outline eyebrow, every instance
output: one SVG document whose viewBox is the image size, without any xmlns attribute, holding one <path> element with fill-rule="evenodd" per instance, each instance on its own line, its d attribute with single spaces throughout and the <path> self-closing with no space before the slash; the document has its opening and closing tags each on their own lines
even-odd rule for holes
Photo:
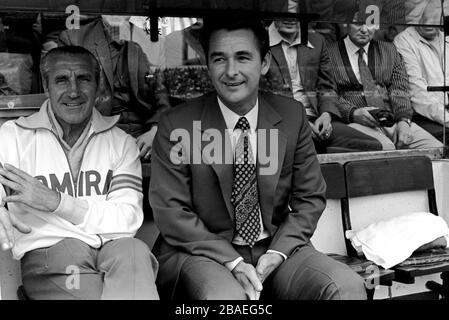
<svg viewBox="0 0 449 320">
<path fill-rule="evenodd" d="M 234 54 L 238 56 L 243 55 L 253 56 L 253 53 L 250 51 L 244 50 L 240 50 L 242 51 L 238 51 Z M 221 56 L 225 55 L 224 52 L 212 52 L 210 55 L 211 58 L 219 56 Z"/>
<path fill-rule="evenodd" d="M 253 53 L 251 51 L 243 50 L 241 51 L 239 51 L 235 54 L 238 55 L 246 55 L 253 56 Z"/>
<path fill-rule="evenodd" d="M 54 78 L 56 80 L 68 78 L 69 77 L 65 74 L 58 74 L 60 75 L 55 75 Z"/>
<path fill-rule="evenodd" d="M 211 58 L 224 55 L 222 52 L 212 52 L 210 55 Z"/>
</svg>

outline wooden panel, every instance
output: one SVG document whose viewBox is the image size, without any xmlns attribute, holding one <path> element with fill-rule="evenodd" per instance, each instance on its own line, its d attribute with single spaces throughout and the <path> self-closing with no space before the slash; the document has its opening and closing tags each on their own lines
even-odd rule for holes
<svg viewBox="0 0 449 320">
<path fill-rule="evenodd" d="M 327 185 L 326 198 L 331 199 L 340 199 L 346 196 L 345 180 L 344 174 L 344 170 L 342 165 L 337 163 L 330 163 L 326 164 L 322 164 L 321 169 L 322 173 Z"/>
<path fill-rule="evenodd" d="M 357 161 L 351 161 L 345 164 L 346 185 L 349 198 L 353 197 L 373 195 L 388 193 L 402 192 L 427 189 L 433 189 L 433 176 L 431 160 L 429 158 L 421 156 L 408 157 L 389 159 L 381 159 Z"/>
</svg>

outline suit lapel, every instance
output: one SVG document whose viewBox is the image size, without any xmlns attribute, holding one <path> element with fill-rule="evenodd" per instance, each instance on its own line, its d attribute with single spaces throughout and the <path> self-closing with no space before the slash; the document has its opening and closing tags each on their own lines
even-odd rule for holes
<svg viewBox="0 0 449 320">
<path fill-rule="evenodd" d="M 346 76 L 347 74 L 350 83 L 352 84 L 356 84 L 360 85 L 360 83 L 357 78 L 352 68 L 346 47 L 343 40 L 342 40 L 338 42 L 339 49 L 344 66 L 346 71 Z"/>
<path fill-rule="evenodd" d="M 280 174 L 286 151 L 287 139 L 286 135 L 277 126 L 283 120 L 280 116 L 268 103 L 261 95 L 259 99 L 258 131 L 257 174 L 259 194 L 259 200 L 262 216 L 266 226 L 271 229 L 271 222 L 273 210 L 275 189 L 278 183 Z M 222 139 L 223 147 L 222 151 L 227 148 L 228 152 L 223 151 L 223 156 L 224 164 L 220 163 L 214 163 L 207 153 L 203 153 L 203 161 L 210 164 L 217 176 L 225 203 L 232 221 L 234 221 L 234 209 L 231 200 L 233 177 L 233 155 L 230 138 L 226 131 L 226 125 L 217 101 L 216 95 L 210 95 L 205 101 L 204 110 L 201 119 L 201 131 L 203 140 L 201 150 L 194 150 L 194 152 L 202 152 L 205 146 L 210 143 L 208 140 L 211 135 L 209 129 L 214 129 L 221 133 L 226 133 L 224 139 Z M 270 130 L 277 130 L 278 135 L 277 140 L 271 141 L 270 136 Z M 275 156 L 277 163 L 273 164 L 273 162 L 266 163 L 263 158 L 267 158 L 269 155 Z M 262 146 L 263 141 L 260 135 L 265 129 L 266 137 L 266 144 Z M 266 173 L 270 164 L 274 168 L 273 172 Z"/>
<path fill-rule="evenodd" d="M 287 84 L 290 88 L 290 92 L 293 92 L 292 89 L 291 79 L 288 67 L 287 61 L 284 54 L 281 44 L 279 44 L 272 47 L 271 46 L 271 51 L 274 62 L 278 65 L 278 70 L 280 70 L 280 73 L 282 77 L 284 85 Z"/>
<path fill-rule="evenodd" d="M 111 55 L 109 49 L 108 41 L 102 26 L 101 18 L 96 25 L 92 36 L 93 42 L 97 56 L 99 59 L 102 69 L 103 69 L 110 87 L 113 88 L 113 72 L 111 60 Z"/>
<path fill-rule="evenodd" d="M 374 40 L 372 40 L 368 49 L 368 66 L 370 70 L 372 76 L 375 82 L 376 80 L 376 71 L 378 68 L 378 66 L 376 64 L 375 52 L 377 51 L 377 42 Z"/>
<path fill-rule="evenodd" d="M 259 196 L 259 201 L 262 215 L 265 226 L 271 230 L 272 226 L 271 222 L 272 218 L 274 201 L 274 197 L 286 151 L 287 139 L 285 133 L 280 130 L 278 126 L 282 119 L 280 115 L 273 109 L 263 97 L 259 95 L 258 136 L 257 169 Z M 269 173 L 266 171 L 268 166 L 273 165 L 272 161 L 268 163 L 262 163 L 263 152 L 266 155 L 275 155 L 277 162 L 274 171 Z M 271 143 L 270 132 L 274 132 L 275 129 L 278 134 L 278 139 Z M 266 130 L 266 144 L 264 147 L 261 137 L 263 130 Z"/>
<path fill-rule="evenodd" d="M 308 83 L 309 85 L 310 81 L 306 81 L 308 78 L 306 72 L 307 66 L 306 62 L 309 61 L 309 52 L 310 48 L 309 48 L 305 45 L 298 45 L 297 48 L 297 61 L 301 82 L 303 87 L 305 91 L 310 91 L 313 89 L 309 88 L 308 87 Z"/>
<path fill-rule="evenodd" d="M 203 155 L 203 162 L 210 163 L 210 165 L 215 172 L 217 176 L 225 203 L 232 221 L 234 221 L 234 209 L 230 199 L 231 198 L 233 179 L 233 156 L 230 138 L 226 131 L 226 124 L 218 104 L 217 97 L 214 93 L 206 99 L 201 121 L 202 141 L 202 145 L 201 150 L 194 150 L 194 152 L 201 152 L 210 143 L 209 139 L 211 135 L 209 130 L 214 129 L 221 134 L 222 152 L 221 163 L 214 163 L 206 151 Z"/>
</svg>

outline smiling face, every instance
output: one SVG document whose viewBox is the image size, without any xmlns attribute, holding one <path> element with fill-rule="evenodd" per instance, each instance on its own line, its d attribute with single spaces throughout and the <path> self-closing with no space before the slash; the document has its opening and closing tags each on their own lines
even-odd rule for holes
<svg viewBox="0 0 449 320">
<path fill-rule="evenodd" d="M 66 126 L 84 126 L 91 117 L 97 94 L 97 84 L 94 71 L 94 67 L 88 58 L 77 56 L 59 56 L 49 64 L 49 68 L 46 82 L 47 94 L 49 95 L 51 106 L 56 118 L 63 128 Z"/>
<path fill-rule="evenodd" d="M 220 29 L 212 33 L 210 37 L 208 59 L 208 67 L 210 77 L 219 97 L 224 103 L 229 108 L 240 115 L 246 114 L 256 103 L 259 87 L 259 78 L 268 71 L 270 59 L 271 57 L 269 53 L 262 59 L 256 38 L 253 32 L 248 29 L 239 29 L 231 31 Z"/>
</svg>

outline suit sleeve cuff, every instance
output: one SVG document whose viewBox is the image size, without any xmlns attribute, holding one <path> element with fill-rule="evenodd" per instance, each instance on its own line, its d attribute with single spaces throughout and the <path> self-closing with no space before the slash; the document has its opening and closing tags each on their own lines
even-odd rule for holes
<svg viewBox="0 0 449 320">
<path fill-rule="evenodd" d="M 244 260 L 243 257 L 239 257 L 234 260 L 230 262 L 228 262 L 224 264 L 226 268 L 230 270 L 232 272 L 233 270 L 240 262 Z"/>
<path fill-rule="evenodd" d="M 287 257 L 285 254 L 275 250 L 270 250 L 272 249 L 268 250 L 267 249 L 267 253 L 274 253 L 278 254 L 283 257 L 284 261 L 288 258 Z"/>
</svg>

